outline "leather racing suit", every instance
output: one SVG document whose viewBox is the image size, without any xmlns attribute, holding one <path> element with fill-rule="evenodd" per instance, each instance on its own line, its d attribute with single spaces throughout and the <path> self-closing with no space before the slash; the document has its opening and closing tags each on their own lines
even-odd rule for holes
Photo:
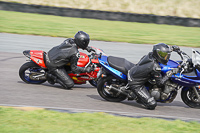
<svg viewBox="0 0 200 133">
<path fill-rule="evenodd" d="M 83 67 L 78 67 L 77 64 L 78 60 L 80 56 L 77 46 L 72 38 L 68 38 L 70 39 L 67 39 L 62 43 L 59 45 L 54 47 L 47 53 L 46 60 L 46 65 L 49 70 L 49 77 L 54 79 L 54 81 L 60 83 L 64 88 L 69 89 L 73 87 L 74 86 L 74 82 L 73 81 L 69 76 L 63 66 L 69 63 L 70 63 L 71 69 L 73 73 L 79 73 L 86 72 L 86 69 Z"/>
<path fill-rule="evenodd" d="M 144 56 L 136 65 L 129 70 L 128 75 L 128 80 L 130 87 L 139 98 L 140 102 L 141 102 L 149 109 L 154 109 L 157 105 L 157 104 L 153 97 L 151 97 L 149 93 L 146 89 L 144 85 L 148 80 L 148 79 L 152 77 L 155 78 L 157 86 L 160 87 L 162 87 L 169 78 L 172 75 L 166 75 L 163 77 L 162 78 L 161 72 L 161 68 L 157 61 L 156 60 L 152 55 L 154 53 L 150 52 L 149 54 Z"/>
</svg>

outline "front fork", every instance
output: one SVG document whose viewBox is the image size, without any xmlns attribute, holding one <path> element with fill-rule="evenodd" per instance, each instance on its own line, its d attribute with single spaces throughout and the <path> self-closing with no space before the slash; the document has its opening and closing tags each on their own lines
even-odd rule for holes
<svg viewBox="0 0 200 133">
<path fill-rule="evenodd" d="M 192 87 L 195 94 L 197 98 L 197 102 L 200 102 L 200 96 L 196 88 L 197 87 Z"/>
</svg>

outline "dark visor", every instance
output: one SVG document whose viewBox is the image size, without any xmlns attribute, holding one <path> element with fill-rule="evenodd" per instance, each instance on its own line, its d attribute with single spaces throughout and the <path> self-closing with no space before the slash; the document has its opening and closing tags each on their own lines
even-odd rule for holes
<svg viewBox="0 0 200 133">
<path fill-rule="evenodd" d="M 167 52 L 157 51 L 159 56 L 164 59 L 167 60 L 169 55 L 169 53 Z"/>
</svg>

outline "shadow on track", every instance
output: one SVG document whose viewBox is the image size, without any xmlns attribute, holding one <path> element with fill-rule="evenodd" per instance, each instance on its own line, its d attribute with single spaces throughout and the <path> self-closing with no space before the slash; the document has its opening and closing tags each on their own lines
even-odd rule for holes
<svg viewBox="0 0 200 133">
<path fill-rule="evenodd" d="M 59 89 L 68 90 L 72 90 L 77 88 L 86 89 L 97 89 L 89 84 L 79 84 L 81 85 L 75 84 L 73 88 L 72 86 L 72 89 L 64 89 L 60 84 L 56 83 L 57 84 L 52 85 L 46 82 L 41 84 L 29 84 L 22 81 L 17 81 L 17 83 L 30 85 L 43 86 L 52 87 L 56 89 L 56 88 Z"/>
</svg>

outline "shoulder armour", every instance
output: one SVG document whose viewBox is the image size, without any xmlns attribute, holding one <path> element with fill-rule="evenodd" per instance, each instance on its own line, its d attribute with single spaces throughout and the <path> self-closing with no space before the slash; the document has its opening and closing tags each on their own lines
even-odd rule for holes
<svg viewBox="0 0 200 133">
<path fill-rule="evenodd" d="M 149 54 L 144 56 L 143 56 L 139 62 L 138 61 L 138 65 L 142 65 L 152 62 L 153 64 L 153 60 Z"/>
<path fill-rule="evenodd" d="M 77 47 L 75 46 L 77 45 L 72 45 L 72 47 L 69 54 L 71 55 L 69 56 L 76 55 L 76 57 L 78 57 L 79 59 L 80 55 L 80 54 Z"/>
<path fill-rule="evenodd" d="M 74 40 L 75 39 L 69 38 L 67 39 L 70 44 L 74 44 L 75 43 Z"/>
</svg>

